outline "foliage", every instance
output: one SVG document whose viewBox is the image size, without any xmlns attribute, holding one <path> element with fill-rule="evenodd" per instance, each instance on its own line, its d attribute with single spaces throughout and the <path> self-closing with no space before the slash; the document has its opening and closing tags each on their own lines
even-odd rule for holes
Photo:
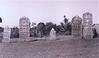
<svg viewBox="0 0 99 58">
<path fill-rule="evenodd" d="M 11 28 L 11 38 L 19 38 L 19 28 L 18 27 L 15 27 Z"/>
<path fill-rule="evenodd" d="M 45 33 L 44 30 L 45 32 L 45 24 L 43 22 L 39 22 L 41 23 L 38 23 L 37 28 L 37 36 L 39 37 L 43 37 Z"/>
</svg>

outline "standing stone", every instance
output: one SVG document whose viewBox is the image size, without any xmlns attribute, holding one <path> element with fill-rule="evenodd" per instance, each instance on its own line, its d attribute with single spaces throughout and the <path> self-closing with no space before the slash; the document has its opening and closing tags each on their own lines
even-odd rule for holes
<svg viewBox="0 0 99 58">
<path fill-rule="evenodd" d="M 19 25 L 20 29 L 19 27 L 19 36 L 20 40 L 25 41 L 25 40 L 29 40 L 30 34 L 30 22 L 29 18 L 25 17 L 21 17 L 23 18 L 20 18 Z"/>
<path fill-rule="evenodd" d="M 82 19 L 78 16 L 76 16 L 72 18 L 72 33 L 73 37 L 78 38 L 82 38 Z"/>
<path fill-rule="evenodd" d="M 52 40 L 56 39 L 56 32 L 53 27 L 50 32 L 50 40 Z"/>
<path fill-rule="evenodd" d="M 83 14 L 83 37 L 86 39 L 92 39 L 93 38 L 92 25 L 93 21 L 92 23 L 92 14 L 88 12 L 87 12 Z"/>
<path fill-rule="evenodd" d="M 10 38 L 11 30 L 9 27 L 5 27 L 4 30 L 3 34 L 3 38 L 2 42 L 10 42 Z"/>
</svg>

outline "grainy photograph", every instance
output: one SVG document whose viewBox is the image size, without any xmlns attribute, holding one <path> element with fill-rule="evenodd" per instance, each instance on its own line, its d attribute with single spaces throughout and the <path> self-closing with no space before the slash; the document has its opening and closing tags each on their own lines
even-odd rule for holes
<svg viewBox="0 0 99 58">
<path fill-rule="evenodd" d="M 99 0 L 0 0 L 0 58 L 99 58 L 99 16 L 98 18 L 99 12 Z"/>
</svg>

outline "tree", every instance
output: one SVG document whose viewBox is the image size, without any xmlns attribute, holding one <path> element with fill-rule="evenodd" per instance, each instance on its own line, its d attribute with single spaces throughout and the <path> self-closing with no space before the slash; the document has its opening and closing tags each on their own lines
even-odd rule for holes
<svg viewBox="0 0 99 58">
<path fill-rule="evenodd" d="M 66 33 L 67 29 L 68 19 L 67 20 L 66 16 L 64 16 L 64 22 L 63 27 Z"/>
<path fill-rule="evenodd" d="M 15 27 L 11 28 L 11 38 L 19 38 L 19 28 L 18 27 Z"/>
<path fill-rule="evenodd" d="M 0 33 L 4 31 L 4 28 L 2 27 L 0 27 Z"/>
<path fill-rule="evenodd" d="M 97 36 L 97 32 L 95 28 L 92 29 L 93 33 L 93 38 L 96 38 Z"/>
<path fill-rule="evenodd" d="M 0 23 L 2 23 L 2 18 L 0 16 Z"/>
<path fill-rule="evenodd" d="M 48 36 L 51 30 L 54 26 L 55 25 L 51 22 L 47 22 L 45 26 L 46 32 L 47 37 Z"/>
<path fill-rule="evenodd" d="M 69 31 L 69 35 L 71 35 L 72 27 L 71 23 L 70 21 L 67 25 L 67 31 Z"/>
<path fill-rule="evenodd" d="M 72 27 L 70 22 L 68 22 L 68 20 L 64 15 L 64 24 L 63 22 L 59 23 L 61 24 L 57 26 L 58 33 L 57 31 L 57 33 L 61 35 L 71 35 L 71 31 Z"/>
<path fill-rule="evenodd" d="M 68 22 L 68 20 L 64 14 L 64 23 L 67 24 Z"/>
<path fill-rule="evenodd" d="M 39 37 L 43 37 L 44 35 L 45 28 L 45 24 L 43 22 L 39 22 L 41 23 L 38 23 L 37 28 L 37 33 Z"/>
<path fill-rule="evenodd" d="M 0 41 L 1 41 L 3 37 L 3 33 L 1 33 L 5 30 L 4 29 L 3 27 L 0 27 Z"/>
<path fill-rule="evenodd" d="M 35 27 L 36 23 L 32 22 L 31 26 L 34 27 Z"/>
<path fill-rule="evenodd" d="M 30 29 L 30 37 L 37 37 L 37 27 L 33 27 L 31 28 Z"/>
</svg>

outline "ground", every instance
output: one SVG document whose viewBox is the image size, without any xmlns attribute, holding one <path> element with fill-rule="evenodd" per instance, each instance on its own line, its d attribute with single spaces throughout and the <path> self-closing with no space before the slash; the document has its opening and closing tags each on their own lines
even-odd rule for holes
<svg viewBox="0 0 99 58">
<path fill-rule="evenodd" d="M 95 39 L 97 38 L 89 40 L 81 39 L 72 39 L 64 40 L 66 39 L 61 40 L 45 41 L 44 40 L 32 42 L 26 42 L 10 43 L 0 43 L 0 58 L 99 58 L 99 39 Z"/>
</svg>

